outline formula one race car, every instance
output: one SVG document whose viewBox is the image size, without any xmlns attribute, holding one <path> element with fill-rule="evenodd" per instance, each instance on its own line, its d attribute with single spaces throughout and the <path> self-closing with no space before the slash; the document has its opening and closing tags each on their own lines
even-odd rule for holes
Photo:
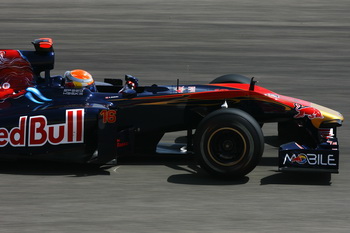
<svg viewBox="0 0 350 233">
<path fill-rule="evenodd" d="M 342 125 L 343 117 L 340 113 L 322 106 L 302 100 L 280 95 L 256 85 L 255 80 L 239 75 L 224 75 L 205 85 L 139 86 L 137 78 L 126 74 L 124 86 L 122 80 L 114 79 L 106 79 L 104 83 L 94 83 L 88 72 L 81 80 L 75 75 L 82 71 L 72 71 L 66 76 L 51 76 L 50 72 L 54 67 L 54 51 L 51 38 L 42 38 L 34 41 L 35 51 L 9 50 L 0 50 L 0 157 L 5 158 L 28 158 L 96 164 L 105 164 L 119 156 L 135 153 L 155 153 L 159 141 L 166 132 L 187 131 L 187 152 L 194 152 L 200 166 L 213 175 L 230 178 L 243 176 L 253 170 L 259 162 L 264 150 L 264 139 L 261 127 L 265 122 L 277 122 L 279 138 L 292 141 L 280 146 L 279 155 L 279 171 L 309 171 L 337 173 L 339 165 L 338 142 L 336 136 L 336 128 Z"/>
</svg>

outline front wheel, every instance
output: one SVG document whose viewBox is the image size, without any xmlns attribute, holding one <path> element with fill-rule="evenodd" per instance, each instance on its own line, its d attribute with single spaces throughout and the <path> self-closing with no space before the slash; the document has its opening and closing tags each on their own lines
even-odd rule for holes
<svg viewBox="0 0 350 233">
<path fill-rule="evenodd" d="M 259 162 L 264 149 L 264 141 L 262 132 L 260 127 L 254 118 L 244 111 L 237 109 L 221 109 L 210 114 L 205 118 L 202 121 L 198 127 L 195 136 L 195 151 L 197 159 L 201 167 L 213 175 L 225 178 L 238 178 L 244 176 L 254 169 Z"/>
</svg>

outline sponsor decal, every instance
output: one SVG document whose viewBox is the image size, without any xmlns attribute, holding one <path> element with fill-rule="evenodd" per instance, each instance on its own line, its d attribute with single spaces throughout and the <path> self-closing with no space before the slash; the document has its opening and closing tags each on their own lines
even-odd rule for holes
<svg viewBox="0 0 350 233">
<path fill-rule="evenodd" d="M 324 118 L 321 112 L 317 109 L 310 106 L 304 106 L 300 104 L 295 103 L 294 106 L 296 107 L 294 108 L 297 112 L 297 114 L 293 117 L 296 118 L 302 118 L 306 116 L 311 120 L 312 119 L 319 118 L 323 119 Z"/>
<path fill-rule="evenodd" d="M 295 156 L 291 158 L 291 162 L 293 163 L 304 164 L 308 162 L 306 155 L 302 154 L 299 154 L 296 158 Z"/>
<path fill-rule="evenodd" d="M 196 92 L 196 86 L 189 86 L 188 88 L 188 92 L 192 93 Z"/>
<path fill-rule="evenodd" d="M 63 91 L 63 95 L 78 96 L 82 96 L 83 94 L 84 89 L 78 88 L 80 89 L 76 88 L 78 89 L 64 89 Z"/>
<path fill-rule="evenodd" d="M 106 96 L 105 99 L 111 99 L 120 98 L 120 96 Z"/>
<path fill-rule="evenodd" d="M 183 86 L 177 86 L 179 87 L 175 87 L 174 90 L 178 93 L 192 93 L 196 92 L 196 86 L 187 86 L 189 87 Z"/>
<path fill-rule="evenodd" d="M 329 140 L 325 141 L 329 144 L 333 146 L 337 146 L 338 144 L 338 142 Z M 336 149 L 335 147 L 334 149 Z"/>
<path fill-rule="evenodd" d="M 177 93 L 184 93 L 185 89 L 185 87 L 184 86 L 180 86 L 175 89 Z"/>
<path fill-rule="evenodd" d="M 20 116 L 18 126 L 9 130 L 5 128 L 0 128 L 0 147 L 4 147 L 9 144 L 14 147 L 35 147 L 44 145 L 47 143 L 54 145 L 74 143 L 84 143 L 84 109 L 73 109 L 69 110 L 66 110 L 66 118 L 64 123 L 48 125 L 46 117 L 42 115 L 34 116 Z"/>
<path fill-rule="evenodd" d="M 23 96 L 27 92 L 26 89 L 33 86 L 34 81 L 34 77 L 32 68 L 30 63 L 24 58 L 22 56 L 19 51 L 15 50 L 9 50 L 5 51 L 0 51 L 0 103 L 1 103 L 8 99 L 16 99 Z"/>
<path fill-rule="evenodd" d="M 319 154 L 311 153 L 302 153 L 289 155 L 287 152 L 284 157 L 283 165 L 290 164 L 297 164 L 301 165 L 308 164 L 314 166 L 314 165 L 333 166 L 337 166 L 336 161 L 336 156 L 333 154 L 325 154 L 317 153 Z"/>
<path fill-rule="evenodd" d="M 129 145 L 129 142 L 122 142 L 119 138 L 118 140 L 117 138 L 116 143 L 117 148 L 125 147 Z"/>
</svg>

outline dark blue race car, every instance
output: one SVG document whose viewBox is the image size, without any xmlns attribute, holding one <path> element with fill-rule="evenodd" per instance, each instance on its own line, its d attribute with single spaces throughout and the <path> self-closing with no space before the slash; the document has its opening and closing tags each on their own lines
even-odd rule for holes
<svg viewBox="0 0 350 233">
<path fill-rule="evenodd" d="M 54 52 L 51 38 L 42 38 L 34 41 L 35 51 L 9 50 L 0 50 L 0 156 L 4 158 L 27 158 L 95 164 L 104 164 L 116 159 L 118 156 L 139 153 L 150 154 L 155 153 L 158 144 L 164 133 L 176 131 L 187 131 L 186 152 L 195 154 L 200 166 L 213 175 L 224 177 L 241 177 L 253 170 L 260 160 L 264 149 L 264 139 L 261 127 L 265 122 L 277 122 L 279 137 L 291 142 L 281 145 L 279 155 L 279 169 L 283 171 L 311 171 L 337 173 L 339 165 L 339 155 L 336 129 L 343 123 L 343 116 L 338 112 L 310 102 L 281 95 L 256 85 L 254 80 L 240 75 L 224 75 L 205 85 L 139 86 L 137 78 L 126 74 L 125 83 L 118 79 L 108 79 L 103 83 L 93 82 L 90 76 L 82 71 L 73 71 L 64 76 L 51 76 L 50 72 L 54 67 Z M 82 75 L 79 80 L 77 74 Z"/>
</svg>

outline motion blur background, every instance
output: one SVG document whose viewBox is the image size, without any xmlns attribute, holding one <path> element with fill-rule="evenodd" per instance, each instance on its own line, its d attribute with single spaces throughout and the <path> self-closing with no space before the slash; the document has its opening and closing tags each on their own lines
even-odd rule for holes
<svg viewBox="0 0 350 233">
<path fill-rule="evenodd" d="M 56 56 L 54 75 L 63 75 L 65 71 L 78 68 L 88 70 L 99 82 L 106 78 L 123 78 L 126 73 L 139 77 L 140 85 L 156 84 L 176 84 L 176 79 L 180 79 L 180 84 L 197 83 L 206 83 L 223 74 L 234 73 L 256 78 L 260 85 L 278 93 L 311 101 L 338 110 L 344 114 L 345 122 L 339 133 L 341 152 L 340 174 L 332 176 L 332 185 L 320 186 L 302 176 L 293 177 L 275 173 L 277 164 L 263 164 L 247 176 L 249 181 L 241 183 L 226 183 L 204 180 L 187 173 L 189 168 L 173 169 L 174 166 L 123 165 L 109 176 L 93 176 L 72 180 L 64 172 L 53 175 L 45 170 L 20 172 L 15 169 L 0 171 L 0 211 L 7 215 L 0 219 L 0 232 L 114 232 L 119 229 L 123 232 L 278 232 L 282 231 L 325 232 L 348 232 L 350 215 L 349 205 L 350 131 L 347 121 L 350 116 L 349 108 L 350 34 L 350 2 L 346 0 L 191 0 L 164 1 L 160 0 L 59 0 L 0 0 L 0 49 L 33 50 L 30 42 L 36 38 L 53 37 Z M 276 158 L 278 149 L 266 147 L 264 158 Z M 271 128 L 266 128 L 268 135 L 275 135 Z"/>
</svg>

